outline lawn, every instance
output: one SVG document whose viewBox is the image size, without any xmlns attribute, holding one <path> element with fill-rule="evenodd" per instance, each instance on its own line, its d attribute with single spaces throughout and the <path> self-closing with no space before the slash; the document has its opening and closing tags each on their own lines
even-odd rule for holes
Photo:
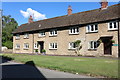
<svg viewBox="0 0 120 80">
<path fill-rule="evenodd" d="M 97 77 L 101 76 L 111 78 L 118 78 L 118 60 L 116 59 L 100 58 L 95 58 L 79 57 L 70 57 L 54 56 L 49 56 L 39 55 L 35 55 L 19 54 L 3 54 L 3 56 L 5 56 L 13 58 L 14 61 L 21 62 L 26 63 L 24 62 L 30 61 L 34 61 L 35 65 L 41 67 L 57 70 L 73 73 L 83 74 Z"/>
</svg>

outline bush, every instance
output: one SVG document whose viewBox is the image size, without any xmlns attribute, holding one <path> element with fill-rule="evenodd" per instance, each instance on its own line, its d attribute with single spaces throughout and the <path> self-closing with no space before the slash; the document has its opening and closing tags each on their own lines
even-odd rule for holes
<svg viewBox="0 0 120 80">
<path fill-rule="evenodd" d="M 44 50 L 43 48 L 42 52 L 46 52 L 45 48 Z"/>
<path fill-rule="evenodd" d="M 38 49 L 35 49 L 35 52 L 38 52 Z"/>
<path fill-rule="evenodd" d="M 11 41 L 6 41 L 7 42 L 3 43 L 5 47 L 6 46 L 8 49 L 12 49 L 13 47 L 13 42 Z"/>
</svg>

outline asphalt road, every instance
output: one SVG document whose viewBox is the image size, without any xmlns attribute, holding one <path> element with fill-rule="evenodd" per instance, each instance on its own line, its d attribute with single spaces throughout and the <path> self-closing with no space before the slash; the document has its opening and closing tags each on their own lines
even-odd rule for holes
<svg viewBox="0 0 120 80">
<path fill-rule="evenodd" d="M 18 63 L 10 61 L 3 61 L 0 65 L 1 67 L 2 65 L 2 78 L 21 78 L 21 79 L 22 80 L 22 78 L 31 78 L 33 80 L 35 79 L 33 78 L 42 78 L 46 79 L 49 78 L 74 78 L 72 79 L 79 78 L 93 78 L 88 76 L 82 75 L 74 74 L 58 71 L 53 70 L 37 67 L 35 66 L 33 61 L 30 61 L 24 64 L 20 63 Z M 32 65 L 29 65 L 30 64 Z"/>
</svg>

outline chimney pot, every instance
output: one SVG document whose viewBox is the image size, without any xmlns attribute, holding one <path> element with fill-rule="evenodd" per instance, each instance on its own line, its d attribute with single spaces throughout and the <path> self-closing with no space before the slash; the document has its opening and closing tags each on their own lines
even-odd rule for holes
<svg viewBox="0 0 120 80">
<path fill-rule="evenodd" d="M 103 9 L 107 9 L 108 5 L 108 1 L 106 0 L 101 0 L 100 5 L 101 3 L 101 7 L 102 11 Z"/>
<path fill-rule="evenodd" d="M 72 8 L 69 4 L 68 9 L 68 15 L 71 15 L 72 13 Z"/>
<path fill-rule="evenodd" d="M 32 23 L 33 21 L 33 19 L 31 15 L 30 16 L 28 20 L 28 23 Z"/>
</svg>

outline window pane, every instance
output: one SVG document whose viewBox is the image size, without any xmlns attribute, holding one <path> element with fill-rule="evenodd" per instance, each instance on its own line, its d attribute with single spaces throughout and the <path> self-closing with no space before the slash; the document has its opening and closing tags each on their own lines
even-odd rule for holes
<svg viewBox="0 0 120 80">
<path fill-rule="evenodd" d="M 73 28 L 73 32 L 74 34 L 76 29 L 74 28 Z"/>
<path fill-rule="evenodd" d="M 55 48 L 57 48 L 57 43 L 55 43 Z"/>
<path fill-rule="evenodd" d="M 75 43 L 73 43 L 73 48 L 76 48 Z"/>
<path fill-rule="evenodd" d="M 90 44 L 90 48 L 93 48 L 93 41 L 91 41 Z"/>
<path fill-rule="evenodd" d="M 94 42 L 94 49 L 97 48 L 97 42 Z"/>
<path fill-rule="evenodd" d="M 77 26 L 77 32 L 79 32 L 79 28 Z"/>
<path fill-rule="evenodd" d="M 117 28 L 116 22 L 114 22 L 114 28 Z"/>
<path fill-rule="evenodd" d="M 94 31 L 93 25 L 91 25 L 91 31 Z"/>
<path fill-rule="evenodd" d="M 95 29 L 97 32 L 98 28 L 98 25 L 95 25 Z"/>
<path fill-rule="evenodd" d="M 57 34 L 57 30 L 55 30 L 55 34 Z"/>
<path fill-rule="evenodd" d="M 112 28 L 112 23 L 109 23 L 110 26 L 108 27 Z"/>
</svg>

